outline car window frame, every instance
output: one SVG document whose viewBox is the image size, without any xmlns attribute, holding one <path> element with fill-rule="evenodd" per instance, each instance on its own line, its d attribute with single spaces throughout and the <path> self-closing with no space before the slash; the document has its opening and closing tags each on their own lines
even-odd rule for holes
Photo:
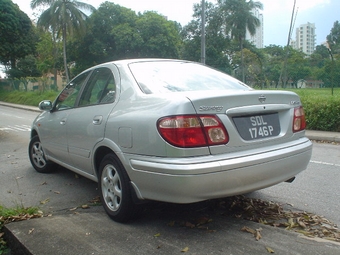
<svg viewBox="0 0 340 255">
<path fill-rule="evenodd" d="M 106 104 L 113 103 L 116 99 L 117 85 L 114 73 L 113 72 L 109 67 L 105 66 L 101 66 L 92 70 L 91 74 L 87 77 L 87 81 L 82 90 L 80 93 L 77 104 L 77 107 L 85 107 Z M 83 98 L 86 102 L 86 98 L 84 96 L 84 95 L 89 96 L 90 94 L 89 100 L 92 96 L 91 95 L 93 92 L 93 88 L 95 87 L 95 83 L 100 80 L 95 76 L 96 74 L 102 71 L 106 71 L 109 75 L 104 79 L 105 82 L 103 87 L 98 91 L 96 95 L 97 99 L 94 103 L 89 102 L 88 104 L 81 104 Z M 107 91 L 107 95 L 105 95 L 104 90 L 105 92 L 110 84 L 113 84 L 114 88 L 114 93 L 112 93 L 112 90 Z M 112 94 L 114 95 L 112 96 L 112 100 L 107 101 L 103 101 L 103 98 Z M 98 98 L 98 95 L 100 95 L 100 98 Z M 87 90 L 90 88 L 91 91 Z M 113 81 L 113 83 L 110 82 Z M 101 92 L 100 94 L 98 93 Z"/>
<path fill-rule="evenodd" d="M 65 87 L 60 93 L 55 100 L 52 111 L 54 112 L 59 111 L 63 111 L 72 109 L 77 108 L 79 103 L 80 97 L 81 96 L 89 78 L 93 70 L 88 70 L 81 73 L 72 79 Z M 84 75 L 85 75 L 85 77 L 83 81 L 81 81 L 81 83 L 79 91 L 77 95 L 74 103 L 72 107 L 66 108 L 58 108 L 58 105 L 59 103 L 65 101 L 59 99 L 71 85 L 75 80 L 79 79 L 79 78 Z"/>
</svg>

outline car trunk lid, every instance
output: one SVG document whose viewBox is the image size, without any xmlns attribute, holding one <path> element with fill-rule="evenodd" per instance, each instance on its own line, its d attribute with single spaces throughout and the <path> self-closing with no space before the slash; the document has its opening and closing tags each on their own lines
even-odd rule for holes
<svg viewBox="0 0 340 255">
<path fill-rule="evenodd" d="M 213 146 L 209 147 L 212 154 L 249 149 L 253 149 L 278 144 L 278 139 L 280 143 L 292 141 L 298 136 L 303 136 L 302 131 L 297 134 L 292 131 L 294 108 L 302 105 L 299 98 L 294 92 L 278 91 L 263 91 L 251 90 L 249 91 L 223 91 L 211 93 L 210 92 L 198 93 L 193 93 L 188 97 L 198 114 L 213 114 L 219 117 L 227 130 L 229 137 L 229 142 L 225 145 Z"/>
</svg>

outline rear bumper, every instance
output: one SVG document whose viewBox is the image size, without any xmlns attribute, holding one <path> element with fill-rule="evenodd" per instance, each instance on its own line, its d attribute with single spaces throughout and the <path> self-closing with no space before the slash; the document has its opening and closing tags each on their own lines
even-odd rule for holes
<svg viewBox="0 0 340 255">
<path fill-rule="evenodd" d="M 260 153 L 256 153 L 246 156 L 230 158 L 228 154 L 205 157 L 198 157 L 182 159 L 164 159 L 136 157 L 130 158 L 130 169 L 127 169 L 132 183 L 137 193 L 141 199 L 149 199 L 167 202 L 182 203 L 188 203 L 241 194 L 271 186 L 289 179 L 306 169 L 311 157 L 312 149 L 312 143 L 306 138 L 295 144 L 290 143 L 285 147 Z"/>
</svg>

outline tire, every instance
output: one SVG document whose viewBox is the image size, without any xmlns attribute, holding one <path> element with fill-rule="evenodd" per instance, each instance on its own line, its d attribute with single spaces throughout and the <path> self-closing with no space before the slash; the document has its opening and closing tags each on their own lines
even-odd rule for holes
<svg viewBox="0 0 340 255">
<path fill-rule="evenodd" d="M 34 136 L 30 141 L 29 145 L 29 149 L 28 152 L 30 161 L 35 170 L 40 173 L 50 173 L 53 169 L 53 165 L 55 164 L 50 161 L 46 160 L 44 152 L 42 145 L 38 136 Z"/>
<path fill-rule="evenodd" d="M 135 217 L 136 213 L 136 206 L 133 201 L 130 186 L 130 181 L 125 170 L 118 160 L 114 154 L 110 153 L 104 157 L 100 165 L 99 172 L 99 187 L 101 200 L 104 208 L 109 217 L 115 221 L 123 223 L 129 221 Z"/>
</svg>

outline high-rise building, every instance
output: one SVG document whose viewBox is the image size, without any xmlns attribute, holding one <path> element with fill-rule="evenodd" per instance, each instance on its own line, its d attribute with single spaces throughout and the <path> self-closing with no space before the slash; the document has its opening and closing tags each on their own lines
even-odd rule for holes
<svg viewBox="0 0 340 255">
<path fill-rule="evenodd" d="M 251 35 L 250 34 L 248 30 L 246 32 L 246 40 L 247 40 L 253 44 L 258 48 L 263 48 L 263 14 L 260 13 L 259 10 L 255 9 L 251 12 L 253 12 L 254 16 L 258 18 L 260 21 L 260 26 L 256 28 L 256 31 L 254 35 L 253 36 Z"/>
<path fill-rule="evenodd" d="M 308 55 L 310 55 L 314 52 L 315 48 L 316 40 L 315 28 L 315 24 L 307 22 L 306 24 L 303 24 L 299 26 L 296 30 L 296 40 L 290 45 L 294 48 L 303 52 Z"/>
</svg>

